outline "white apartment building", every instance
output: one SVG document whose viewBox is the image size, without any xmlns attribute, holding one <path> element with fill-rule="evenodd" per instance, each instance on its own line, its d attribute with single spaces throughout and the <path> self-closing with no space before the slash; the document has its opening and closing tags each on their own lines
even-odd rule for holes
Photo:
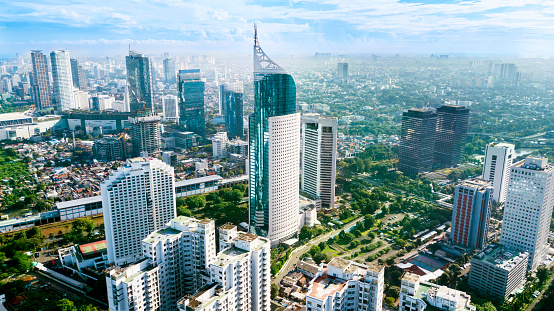
<svg viewBox="0 0 554 311">
<path fill-rule="evenodd" d="M 486 146 L 483 168 L 483 179 L 489 181 L 494 190 L 493 195 L 493 201 L 498 202 L 505 202 L 508 185 L 509 177 L 513 159 L 515 156 L 515 147 L 513 144 L 503 143 L 492 143 Z"/>
<path fill-rule="evenodd" d="M 108 262 L 117 265 L 122 265 L 131 263 L 143 258 L 143 252 L 141 248 L 141 240 L 154 231 L 162 228 L 172 219 L 176 216 L 174 180 L 174 168 L 157 159 L 134 158 L 128 161 L 127 166 L 120 168 L 107 178 L 101 185 L 101 191 L 106 238 L 106 242 L 108 250 Z"/>
<path fill-rule="evenodd" d="M 270 303 L 270 240 L 251 234 L 239 233 L 226 242 L 231 245 L 219 253 L 210 266 L 211 283 L 203 288 L 194 297 L 186 296 L 177 302 L 178 311 L 209 311 L 248 311 L 252 310 L 267 311 L 271 310 Z"/>
<path fill-rule="evenodd" d="M 89 96 L 88 92 L 75 89 L 74 92 L 74 98 L 75 104 L 74 108 L 76 109 L 85 110 L 90 110 L 89 101 Z"/>
<path fill-rule="evenodd" d="M 306 311 L 354 311 L 358 310 L 371 311 L 382 311 L 384 284 L 384 266 L 373 264 L 365 265 L 335 257 L 326 265 L 322 265 L 315 277 L 310 283 L 309 290 L 306 296 Z"/>
<path fill-rule="evenodd" d="M 420 282 L 419 276 L 410 272 L 406 272 L 403 276 L 401 282 L 401 288 L 399 306 L 399 311 L 423 311 L 429 306 L 446 311 L 475 311 L 476 307 L 470 304 L 471 296 L 464 292 L 435 284 L 426 282 Z"/>
<path fill-rule="evenodd" d="M 336 167 L 338 119 L 333 117 L 323 117 L 317 114 L 307 114 L 302 117 L 302 167 L 301 190 L 306 193 L 321 199 L 322 208 L 330 208 L 334 207 L 335 193 Z"/>
<path fill-rule="evenodd" d="M 545 259 L 549 249 L 548 237 L 554 202 L 554 165 L 548 163 L 548 158 L 529 157 L 524 160 L 514 164 L 511 169 L 504 212 L 500 243 L 511 248 L 529 253 L 528 271 L 535 270 L 540 263 Z"/>
<path fill-rule="evenodd" d="M 219 132 L 211 139 L 212 141 L 212 147 L 213 157 L 216 158 L 223 158 L 227 157 L 227 147 L 228 141 L 227 132 Z"/>
<path fill-rule="evenodd" d="M 65 50 L 57 50 L 50 53 L 51 59 L 54 97 L 57 105 L 57 110 L 64 111 L 75 109 L 75 99 L 73 91 L 73 83 L 69 53 Z"/>
<path fill-rule="evenodd" d="M 162 96 L 163 118 L 164 122 L 168 122 L 169 121 L 179 123 L 179 109 L 177 96 L 173 95 L 166 95 Z"/>
</svg>

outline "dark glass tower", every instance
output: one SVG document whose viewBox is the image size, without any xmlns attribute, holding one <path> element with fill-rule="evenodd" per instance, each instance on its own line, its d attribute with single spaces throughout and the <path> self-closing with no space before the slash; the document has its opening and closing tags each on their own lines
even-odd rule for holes
<svg viewBox="0 0 554 311">
<path fill-rule="evenodd" d="M 405 174 L 411 176 L 415 176 L 420 173 L 425 172 L 431 172 L 433 165 L 433 155 L 435 144 L 435 131 L 437 120 L 437 114 L 431 110 L 421 109 L 411 109 L 403 113 L 402 119 L 401 138 L 399 149 L 399 169 Z"/>
<path fill-rule="evenodd" d="M 204 139 L 205 137 L 205 127 L 204 104 L 204 93 L 205 87 L 204 83 L 201 79 L 200 73 L 200 69 L 194 69 L 190 70 L 179 70 L 178 80 L 179 79 L 178 85 L 179 99 L 180 121 L 186 128 L 187 131 L 193 132 Z"/>
<path fill-rule="evenodd" d="M 249 116 L 249 130 L 250 164 L 249 168 L 250 202 L 250 231 L 259 235 L 267 237 L 275 244 L 295 234 L 298 227 L 297 219 L 298 211 L 300 131 L 300 121 L 299 116 L 296 112 L 296 88 L 293 78 L 267 56 L 259 45 L 256 34 L 254 49 L 254 88 L 255 102 L 254 113 Z"/>
<path fill-rule="evenodd" d="M 437 114 L 436 137 L 434 156 L 434 168 L 454 167 L 462 162 L 462 150 L 465 143 L 468 130 L 469 110 L 463 106 L 455 105 L 444 105 L 444 106 L 437 108 Z"/>
<path fill-rule="evenodd" d="M 46 56 L 40 51 L 35 50 L 31 52 L 31 56 L 33 68 L 31 83 L 32 87 L 32 93 L 34 101 L 38 110 L 46 109 L 52 107 L 53 107 L 52 98 L 52 91 L 50 83 L 48 65 Z"/>
<path fill-rule="evenodd" d="M 176 83 L 176 72 L 175 61 L 172 59 L 164 59 L 163 63 L 164 71 L 165 82 L 168 83 L 172 84 Z"/>
<path fill-rule="evenodd" d="M 82 66 L 79 65 L 78 60 L 71 58 L 73 59 L 70 59 L 73 82 L 74 87 L 79 89 L 82 90 L 86 90 L 87 86 L 86 74 Z"/>
<path fill-rule="evenodd" d="M 150 63 L 149 58 L 140 53 L 133 51 L 129 51 L 129 56 L 126 57 L 127 80 L 129 87 L 129 100 L 130 112 L 137 114 L 144 114 L 153 112 L 152 99 L 152 92 L 150 68 Z"/>
<path fill-rule="evenodd" d="M 236 88 L 231 88 L 227 85 L 222 85 L 221 88 L 222 105 L 222 109 L 225 113 L 225 128 L 229 139 L 238 138 L 243 138 L 243 93 Z"/>
</svg>

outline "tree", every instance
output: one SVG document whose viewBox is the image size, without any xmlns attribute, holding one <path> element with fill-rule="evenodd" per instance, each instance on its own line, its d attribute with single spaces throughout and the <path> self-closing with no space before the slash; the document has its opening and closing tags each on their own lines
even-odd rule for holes
<svg viewBox="0 0 554 311">
<path fill-rule="evenodd" d="M 200 195 L 196 195 L 194 196 L 190 196 L 185 199 L 186 203 L 186 204 L 191 210 L 195 210 L 206 206 L 206 199 L 204 196 Z M 213 192 L 208 195 L 214 194 Z M 215 200 L 209 200 L 212 201 L 217 201 Z M 218 203 L 220 202 L 215 202 Z"/>
<path fill-rule="evenodd" d="M 61 311 L 77 311 L 77 309 L 74 304 L 73 301 L 71 301 L 67 299 L 62 299 L 61 301 L 60 299 L 56 305 L 59 309 Z"/>
<path fill-rule="evenodd" d="M 391 297 L 395 299 L 395 300 L 399 297 L 400 291 L 400 287 L 396 286 L 390 286 L 387 291 L 386 293 L 387 297 Z"/>
<path fill-rule="evenodd" d="M 94 230 L 95 226 L 94 222 L 92 219 L 86 218 L 79 218 L 75 220 L 74 220 L 72 224 L 72 231 L 74 230 L 82 232 L 83 231 L 90 233 Z"/>
<path fill-rule="evenodd" d="M 305 241 L 311 239 L 312 235 L 312 231 L 310 227 L 306 226 L 303 226 L 300 231 L 299 235 L 299 239 L 303 241 Z"/>
<path fill-rule="evenodd" d="M 177 216 L 185 216 L 192 217 L 193 215 L 191 211 L 184 206 L 178 206 L 177 209 Z"/>
<path fill-rule="evenodd" d="M 50 204 L 43 200 L 38 200 L 35 204 L 33 209 L 38 212 L 44 212 L 50 210 L 51 208 Z"/>
<path fill-rule="evenodd" d="M 476 311 L 497 311 L 496 307 L 491 303 L 493 302 L 486 302 L 486 303 L 479 305 L 476 306 Z"/>
<path fill-rule="evenodd" d="M 385 299 L 384 300 L 387 305 L 392 308 L 395 306 L 395 302 L 396 300 L 394 298 L 390 297 L 385 297 Z"/>
<path fill-rule="evenodd" d="M 185 206 L 186 205 L 186 201 L 185 198 L 181 197 L 177 197 L 179 198 L 176 198 L 176 205 L 177 207 L 181 206 Z"/>
<path fill-rule="evenodd" d="M 370 215 L 366 215 L 364 221 L 364 227 L 369 230 L 370 229 L 374 226 L 375 222 L 375 218 L 374 217 Z"/>
<path fill-rule="evenodd" d="M 271 286 L 270 291 L 271 289 L 271 299 L 275 299 L 278 295 L 279 293 L 279 287 L 276 283 L 272 283 Z"/>
<path fill-rule="evenodd" d="M 313 245 L 310 250 L 309 252 L 312 257 L 312 258 L 319 253 L 321 253 L 321 249 L 317 245 Z"/>
<path fill-rule="evenodd" d="M 30 256 L 27 255 L 22 252 L 16 252 L 13 257 L 11 261 L 11 266 L 15 267 L 20 273 L 24 273 L 31 269 L 32 264 L 32 260 Z"/>
</svg>

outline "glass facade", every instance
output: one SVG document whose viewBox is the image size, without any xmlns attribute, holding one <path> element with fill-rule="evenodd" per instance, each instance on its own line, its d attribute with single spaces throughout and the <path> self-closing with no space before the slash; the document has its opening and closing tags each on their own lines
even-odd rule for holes
<svg viewBox="0 0 554 311">
<path fill-rule="evenodd" d="M 222 93 L 223 99 L 223 105 L 225 113 L 225 128 L 229 139 L 238 138 L 243 138 L 243 93 L 235 92 L 224 88 Z"/>
<path fill-rule="evenodd" d="M 136 52 L 130 51 L 128 56 L 126 56 L 126 61 L 127 79 L 129 86 L 129 101 L 130 111 L 133 113 L 140 113 L 145 114 L 153 111 L 152 100 L 150 65 L 149 59 L 142 54 Z"/>
<path fill-rule="evenodd" d="M 203 139 L 205 139 L 205 127 L 204 104 L 204 92 L 205 86 L 203 81 L 201 81 L 199 69 L 195 69 L 191 70 L 179 70 L 179 81 L 178 85 L 179 97 L 180 123 L 184 125 L 187 131 L 191 131 L 198 135 Z"/>
<path fill-rule="evenodd" d="M 257 77 L 254 83 L 255 101 L 254 113 L 249 116 L 250 174 L 249 173 L 250 182 L 250 227 L 252 232 L 262 236 L 266 236 L 268 231 L 269 223 L 269 165 L 268 161 L 269 155 L 268 150 L 269 140 L 268 117 L 287 115 L 296 113 L 296 89 L 294 80 L 289 74 L 283 73 L 272 73 Z"/>
</svg>

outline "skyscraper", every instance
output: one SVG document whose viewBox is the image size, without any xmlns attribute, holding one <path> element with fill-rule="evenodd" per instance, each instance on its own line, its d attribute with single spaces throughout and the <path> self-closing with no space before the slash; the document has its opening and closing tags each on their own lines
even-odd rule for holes
<svg viewBox="0 0 554 311">
<path fill-rule="evenodd" d="M 198 69 L 193 69 L 191 70 L 179 70 L 178 81 L 179 100 L 180 122 L 186 126 L 187 131 L 191 131 L 205 139 L 204 93 L 205 85 L 201 79 L 200 70 Z"/>
<path fill-rule="evenodd" d="M 539 158 L 529 157 L 524 160 L 517 162 L 511 168 L 504 211 L 500 243 L 512 248 L 529 253 L 528 270 L 534 270 L 546 257 L 549 248 L 548 237 L 554 202 L 554 165 L 548 163 L 548 158 Z"/>
<path fill-rule="evenodd" d="M 157 152 L 159 152 L 161 148 L 161 123 L 160 125 L 161 118 L 156 115 L 148 115 L 144 116 L 130 117 L 129 120 L 131 132 L 131 136 L 133 147 L 133 156 L 140 156 L 144 151 L 150 156 Z"/>
<path fill-rule="evenodd" d="M 179 121 L 179 110 L 177 96 L 173 95 L 164 95 L 162 97 L 163 117 L 164 121 L 170 121 L 178 123 Z"/>
<path fill-rule="evenodd" d="M 130 100 L 129 107 L 130 105 L 130 112 L 135 113 L 147 113 L 153 111 L 151 78 L 149 58 L 140 53 L 133 51 L 129 51 L 129 55 L 126 58 L 127 80 L 129 86 Z"/>
<path fill-rule="evenodd" d="M 222 85 L 221 90 L 223 114 L 225 115 L 225 128 L 229 139 L 239 138 L 243 138 L 243 130 L 244 124 L 243 119 L 244 115 L 243 110 L 243 100 L 242 85 L 235 84 L 231 85 Z"/>
<path fill-rule="evenodd" d="M 174 181 L 174 168 L 157 159 L 149 159 L 136 158 L 128 161 L 128 165 L 120 168 L 107 178 L 101 185 L 102 202 L 108 252 L 108 262 L 120 265 L 131 263 L 143 258 L 144 254 L 141 248 L 141 240 L 154 231 L 163 228 L 165 224 L 176 216 Z"/>
<path fill-rule="evenodd" d="M 303 115 L 302 120 L 302 169 L 301 190 L 313 196 L 320 198 L 322 207 L 327 208 L 334 207 L 336 171 L 337 137 L 338 122 L 337 118 L 329 117 L 324 117 L 317 115 Z"/>
<path fill-rule="evenodd" d="M 463 106 L 453 105 L 443 105 L 437 109 L 436 140 L 435 144 L 434 161 L 433 166 L 439 168 L 452 167 L 461 163 L 462 157 L 463 147 L 465 143 L 468 130 L 469 110 Z"/>
<path fill-rule="evenodd" d="M 50 53 L 51 59 L 54 97 L 59 111 L 65 111 L 75 109 L 75 99 L 73 91 L 73 84 L 69 52 L 65 50 L 58 50 Z"/>
<path fill-rule="evenodd" d="M 51 89 L 48 66 L 47 58 L 42 52 L 38 50 L 31 51 L 31 58 L 33 67 L 32 80 L 31 78 L 32 92 L 33 98 L 37 109 L 41 110 L 53 107 L 52 106 Z"/>
<path fill-rule="evenodd" d="M 298 228 L 299 198 L 300 116 L 296 111 L 296 89 L 294 80 L 286 71 L 269 58 L 260 47 L 256 32 L 254 48 L 254 95 L 255 99 L 254 112 L 249 118 L 250 164 L 249 168 L 250 204 L 250 230 L 258 235 L 268 237 L 273 245 L 289 238 L 295 234 Z"/>
<path fill-rule="evenodd" d="M 453 243 L 468 248 L 477 249 L 481 249 L 485 246 L 487 239 L 490 217 L 492 201 L 493 189 L 487 181 L 479 180 L 467 180 L 456 187 L 454 196 L 451 234 L 450 236 Z"/>
<path fill-rule="evenodd" d="M 71 58 L 70 60 L 71 64 L 71 69 L 73 82 L 73 86 L 78 89 L 82 90 L 86 90 L 87 86 L 87 82 L 85 72 L 81 65 L 79 65 L 78 61 L 75 59 Z"/>
<path fill-rule="evenodd" d="M 420 109 L 411 109 L 403 113 L 402 119 L 401 138 L 399 149 L 399 161 L 398 165 L 400 170 L 407 175 L 414 176 L 423 172 L 428 172 L 432 170 L 433 162 L 433 154 L 435 147 L 435 138 L 437 118 L 437 114 L 430 110 Z"/>
<path fill-rule="evenodd" d="M 340 83 L 347 83 L 348 75 L 348 63 L 338 63 L 337 68 L 337 78 Z"/>
<path fill-rule="evenodd" d="M 486 146 L 483 168 L 483 179 L 488 180 L 494 188 L 493 199 L 496 202 L 505 202 L 510 172 L 513 159 L 515 155 L 514 150 L 515 146 L 513 144 L 503 143 L 492 143 Z"/>
<path fill-rule="evenodd" d="M 164 58 L 163 64 L 164 72 L 165 82 L 171 84 L 176 83 L 176 72 L 175 61 L 172 59 L 167 59 L 169 58 L 165 59 Z"/>
</svg>

